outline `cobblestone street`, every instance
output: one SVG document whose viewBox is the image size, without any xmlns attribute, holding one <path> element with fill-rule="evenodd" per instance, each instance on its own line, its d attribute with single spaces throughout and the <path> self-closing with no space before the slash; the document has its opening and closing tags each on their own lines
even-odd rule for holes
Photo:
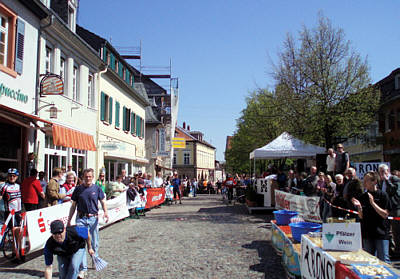
<svg viewBox="0 0 400 279">
<path fill-rule="evenodd" d="M 101 273 L 89 268 L 88 278 L 218 278 L 284 278 L 284 272 L 278 257 L 270 244 L 269 216 L 261 215 L 248 215 L 245 207 L 240 205 L 227 206 L 222 203 L 220 196 L 210 195 L 203 195 L 196 198 L 185 198 L 182 205 L 163 206 L 149 212 L 139 220 L 131 219 L 126 219 L 101 230 L 100 235 L 100 256 L 110 264 Z M 43 277 L 44 262 L 43 257 L 38 252 L 36 257 L 30 257 L 27 262 L 18 266 L 10 266 L 3 261 L 0 270 L 0 278 L 38 278 Z M 53 275 L 58 275 L 56 263 L 53 269 Z"/>
</svg>

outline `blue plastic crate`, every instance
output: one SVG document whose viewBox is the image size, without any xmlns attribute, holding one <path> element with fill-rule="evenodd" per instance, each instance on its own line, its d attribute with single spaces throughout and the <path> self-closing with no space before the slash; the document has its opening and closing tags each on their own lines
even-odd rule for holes
<svg viewBox="0 0 400 279">
<path fill-rule="evenodd" d="M 301 235 L 303 234 L 307 234 L 310 232 L 316 232 L 321 231 L 322 225 L 320 224 L 309 222 L 299 222 L 297 223 L 290 223 L 289 225 L 291 229 L 293 239 L 297 241 L 297 242 L 301 242 Z"/>
<path fill-rule="evenodd" d="M 277 225 L 287 225 L 290 223 L 290 219 L 299 214 L 295 211 L 281 210 L 276 210 L 278 211 L 273 211 L 276 221 Z"/>
</svg>

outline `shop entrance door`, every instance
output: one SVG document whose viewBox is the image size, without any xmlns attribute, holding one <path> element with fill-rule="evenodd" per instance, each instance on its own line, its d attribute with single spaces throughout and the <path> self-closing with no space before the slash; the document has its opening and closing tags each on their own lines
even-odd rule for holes
<svg viewBox="0 0 400 279">
<path fill-rule="evenodd" d="M 21 144 L 21 128 L 19 127 L 0 122 L 0 131 L 3 131 L 0 134 L 0 172 L 4 172 L 6 173 L 9 168 L 17 168 L 21 172 L 22 165 L 19 159 L 22 155 Z"/>
</svg>

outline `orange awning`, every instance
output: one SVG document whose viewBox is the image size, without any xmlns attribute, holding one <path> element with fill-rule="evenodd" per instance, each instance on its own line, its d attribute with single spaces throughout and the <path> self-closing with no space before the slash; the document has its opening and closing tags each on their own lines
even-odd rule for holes
<svg viewBox="0 0 400 279">
<path fill-rule="evenodd" d="M 53 123 L 52 128 L 54 145 L 59 146 L 69 147 L 77 149 L 86 150 L 97 151 L 94 141 L 93 136 L 72 129 L 57 125 Z"/>
</svg>

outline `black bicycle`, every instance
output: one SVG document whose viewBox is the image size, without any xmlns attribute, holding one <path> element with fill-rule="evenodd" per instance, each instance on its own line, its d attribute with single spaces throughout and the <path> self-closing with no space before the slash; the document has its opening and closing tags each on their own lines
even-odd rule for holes
<svg viewBox="0 0 400 279">
<path fill-rule="evenodd" d="M 7 227 L 3 236 L 3 238 L 1 241 L 0 247 L 3 252 L 4 257 L 11 260 L 11 259 L 15 258 L 14 245 L 14 238 L 12 230 L 8 227 Z"/>
</svg>

